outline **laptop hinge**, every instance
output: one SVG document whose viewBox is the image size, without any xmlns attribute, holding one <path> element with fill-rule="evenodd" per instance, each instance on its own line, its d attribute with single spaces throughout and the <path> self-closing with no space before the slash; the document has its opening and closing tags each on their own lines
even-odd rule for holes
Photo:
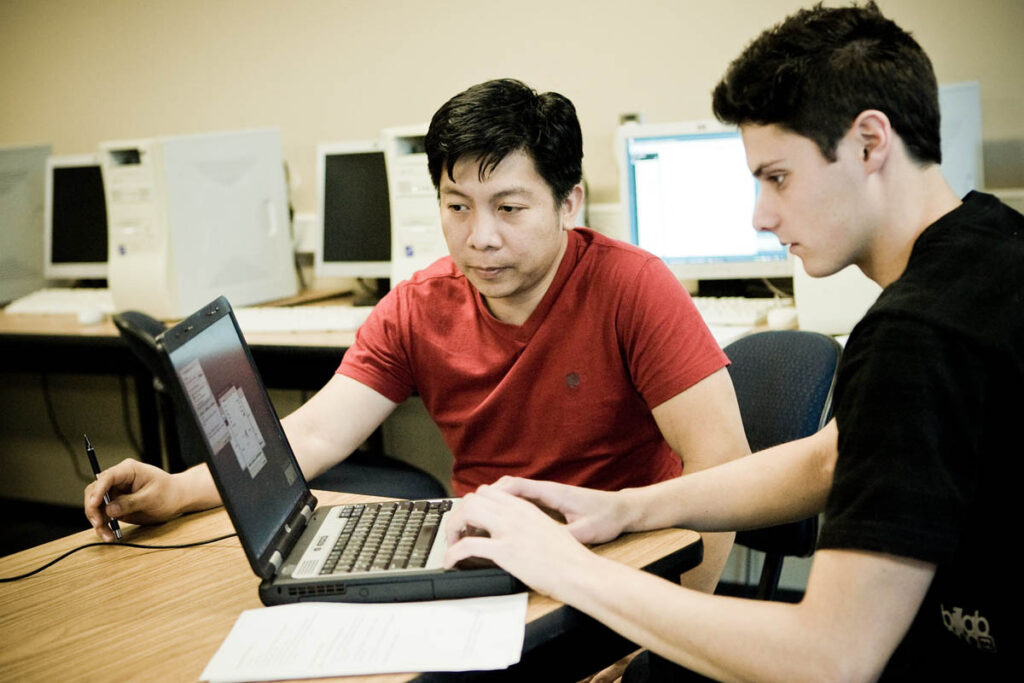
<svg viewBox="0 0 1024 683">
<path fill-rule="evenodd" d="M 275 550 L 269 559 L 269 563 L 273 566 L 275 574 L 280 568 L 283 562 L 283 557 L 280 551 Z"/>
<path fill-rule="evenodd" d="M 273 541 L 264 553 L 265 558 L 261 566 L 263 572 L 260 576 L 267 578 L 277 573 L 283 564 L 284 557 L 287 557 L 300 538 L 304 530 L 311 522 L 316 504 L 316 499 L 307 492 L 303 500 L 298 501 L 289 516 L 287 521 L 283 522 Z M 266 553 L 270 553 L 269 558 Z"/>
</svg>

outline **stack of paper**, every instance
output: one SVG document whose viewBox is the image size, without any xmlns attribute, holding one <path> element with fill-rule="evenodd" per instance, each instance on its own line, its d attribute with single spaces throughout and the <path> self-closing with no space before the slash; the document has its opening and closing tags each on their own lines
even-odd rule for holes
<svg viewBox="0 0 1024 683">
<path fill-rule="evenodd" d="M 330 603 L 305 603 L 244 611 L 200 677 L 204 680 L 219 683 L 382 673 L 483 670 L 505 668 L 519 661 L 523 643 L 527 597 L 526 593 L 516 595 L 414 603 L 368 604 Z"/>
</svg>

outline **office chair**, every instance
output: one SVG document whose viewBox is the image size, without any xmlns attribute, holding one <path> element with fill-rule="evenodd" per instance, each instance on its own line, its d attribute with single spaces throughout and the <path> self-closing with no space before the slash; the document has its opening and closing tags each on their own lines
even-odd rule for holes
<svg viewBox="0 0 1024 683">
<path fill-rule="evenodd" d="M 175 472 L 202 462 L 205 446 L 202 434 L 185 406 L 178 410 L 175 397 L 166 389 L 166 370 L 159 354 L 156 339 L 166 329 L 163 323 L 137 311 L 126 311 L 113 316 L 113 321 L 124 341 L 152 375 L 162 424 L 168 471 Z M 431 475 L 413 466 L 381 453 L 358 452 L 308 483 L 311 488 L 396 498 L 437 498 L 446 496 L 445 487 Z"/>
<path fill-rule="evenodd" d="M 121 337 L 129 348 L 151 374 L 162 430 L 168 470 L 175 473 L 202 461 L 202 438 L 193 422 L 185 419 L 175 411 L 170 395 L 163 380 L 165 371 L 157 347 L 156 338 L 167 329 L 163 323 L 143 313 L 135 311 L 124 311 L 111 317 Z"/>
<path fill-rule="evenodd" d="M 754 452 L 810 435 L 821 429 L 831 417 L 831 398 L 842 348 L 833 338 L 814 332 L 786 330 L 756 333 L 736 340 L 724 349 L 733 364 L 729 367 L 749 445 Z M 814 552 L 818 529 L 818 517 L 772 527 L 738 532 L 736 543 L 766 554 L 756 594 L 757 599 L 771 600 L 775 597 L 785 556 L 806 557 Z"/>
</svg>

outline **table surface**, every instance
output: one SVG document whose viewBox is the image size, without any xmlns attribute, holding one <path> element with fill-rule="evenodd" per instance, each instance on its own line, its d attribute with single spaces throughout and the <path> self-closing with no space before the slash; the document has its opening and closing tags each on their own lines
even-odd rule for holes
<svg viewBox="0 0 1024 683">
<path fill-rule="evenodd" d="M 257 593 L 258 583 L 236 537 L 203 546 L 171 550 L 149 550 L 105 545 L 87 548 L 32 577 L 0 585 L 0 680 L 123 680 L 127 679 L 196 680 L 243 610 L 261 607 Z M 595 549 L 601 554 L 638 568 L 699 545 L 700 535 L 689 530 L 670 529 L 625 536 Z M 223 507 L 150 527 L 124 525 L 126 540 L 141 543 L 168 544 L 201 541 L 234 531 Z M 0 576 L 8 577 L 32 570 L 69 549 L 97 540 L 89 530 L 0 559 Z M 547 597 L 530 592 L 527 619 L 531 623 L 558 621 L 562 613 L 579 613 Z M 365 496 L 317 491 L 321 505 L 368 500 Z M 344 678 L 348 681 L 396 682 L 414 679 L 416 674 L 389 674 Z"/>
<path fill-rule="evenodd" d="M 117 330 L 109 316 L 97 324 L 85 325 L 78 322 L 76 316 L 64 314 L 44 315 L 8 314 L 0 310 L 0 334 L 80 338 L 115 339 L 119 337 Z M 355 331 L 336 331 L 334 332 L 274 332 L 252 333 L 246 335 L 247 342 L 253 346 L 281 346 L 347 348 L 354 342 Z"/>
</svg>

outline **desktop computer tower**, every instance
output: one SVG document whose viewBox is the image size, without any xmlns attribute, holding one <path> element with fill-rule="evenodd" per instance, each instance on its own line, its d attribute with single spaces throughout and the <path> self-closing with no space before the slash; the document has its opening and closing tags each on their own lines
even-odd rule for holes
<svg viewBox="0 0 1024 683">
<path fill-rule="evenodd" d="M 47 144 L 34 146 L 0 147 L 0 305 L 41 288 L 45 283 L 43 269 L 44 197 L 46 162 L 51 150 Z"/>
<path fill-rule="evenodd" d="M 108 281 L 116 310 L 138 310 L 162 319 L 180 319 L 222 294 L 236 307 L 294 295 L 297 288 L 280 133 L 273 129 L 107 142 L 100 145 L 104 184 L 107 200 L 109 239 Z"/>
<path fill-rule="evenodd" d="M 391 248 L 391 281 L 392 287 L 448 253 L 441 226 L 437 195 L 429 175 L 424 142 L 427 126 L 385 129 L 382 134 L 387 172 L 392 225 Z"/>
</svg>

